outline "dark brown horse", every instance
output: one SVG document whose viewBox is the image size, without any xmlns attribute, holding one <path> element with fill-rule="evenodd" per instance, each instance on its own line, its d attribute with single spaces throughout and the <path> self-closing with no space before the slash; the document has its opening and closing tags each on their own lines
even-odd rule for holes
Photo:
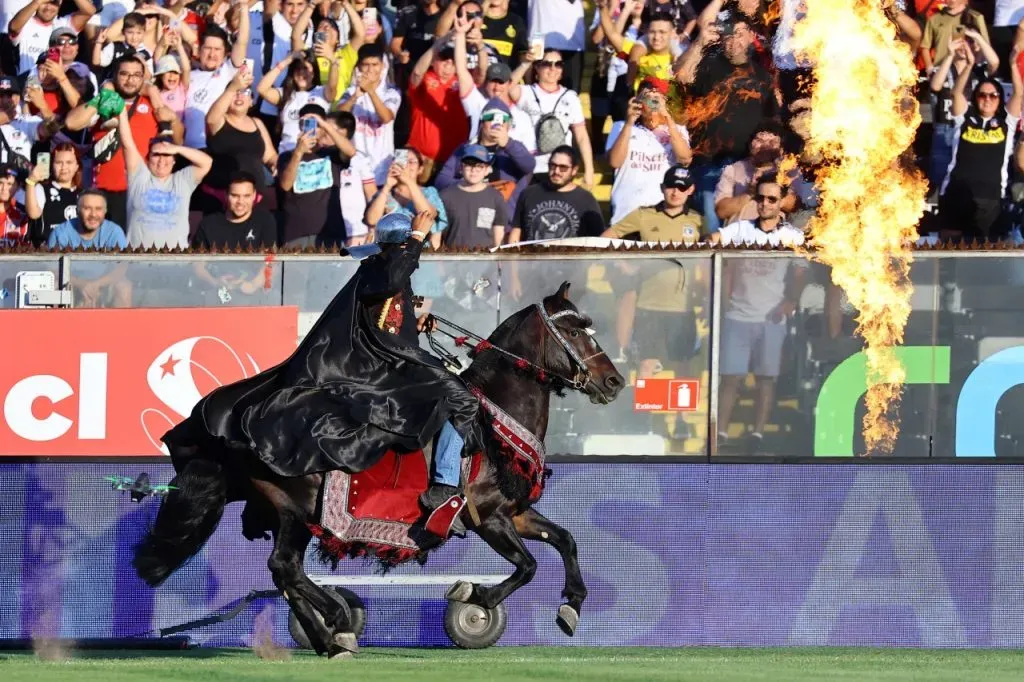
<svg viewBox="0 0 1024 682">
<path fill-rule="evenodd" d="M 170 448 L 176 474 L 171 492 L 164 500 L 153 528 L 137 549 L 134 564 L 142 580 L 157 586 L 201 548 L 213 533 L 227 503 L 244 500 L 243 532 L 250 540 L 272 532 L 274 544 L 268 563 L 272 576 L 317 653 L 331 657 L 359 650 L 346 606 L 317 585 L 304 573 L 303 558 L 312 537 L 308 524 L 317 522 L 323 474 L 286 478 L 273 473 L 250 451 L 230 451 L 215 441 Z M 543 441 L 547 429 L 551 394 L 570 389 L 586 393 L 593 403 L 607 404 L 615 399 L 625 382 L 594 338 L 590 320 L 568 300 L 568 282 L 541 303 L 522 309 L 503 322 L 479 349 L 462 378 Z M 573 535 L 530 507 L 528 486 L 508 484 L 515 475 L 496 459 L 485 457 L 477 478 L 466 487 L 466 496 L 473 500 L 478 524 L 463 510 L 465 524 L 516 568 L 509 579 L 490 587 L 460 582 L 449 590 L 448 599 L 494 608 L 535 576 L 536 561 L 524 545 L 524 539 L 546 542 L 558 550 L 565 565 L 565 586 L 556 621 L 566 634 L 573 635 L 587 594 L 579 567 Z"/>
</svg>

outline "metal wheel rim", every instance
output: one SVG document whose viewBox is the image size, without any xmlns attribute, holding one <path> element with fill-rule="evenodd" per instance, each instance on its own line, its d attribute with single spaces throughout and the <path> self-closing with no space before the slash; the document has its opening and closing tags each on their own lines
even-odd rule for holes
<svg viewBox="0 0 1024 682">
<path fill-rule="evenodd" d="M 475 605 L 464 605 L 458 614 L 458 623 L 460 630 L 470 635 L 480 635 L 486 632 L 490 625 L 490 615 L 486 610 L 479 606 Z"/>
</svg>

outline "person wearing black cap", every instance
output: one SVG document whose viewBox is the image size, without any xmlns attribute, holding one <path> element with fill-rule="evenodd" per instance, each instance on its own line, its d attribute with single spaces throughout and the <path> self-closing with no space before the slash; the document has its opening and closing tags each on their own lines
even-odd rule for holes
<svg viewBox="0 0 1024 682">
<path fill-rule="evenodd" d="M 680 164 L 675 164 L 665 174 L 662 185 L 663 200 L 654 206 L 638 208 L 627 215 L 622 220 L 608 228 L 601 236 L 605 237 L 622 238 L 637 232 L 641 241 L 654 241 L 696 243 L 700 238 L 703 221 L 699 213 L 687 207 L 687 203 L 694 192 L 694 183 L 687 168 Z"/>
<path fill-rule="evenodd" d="M 298 139 L 294 150 L 281 156 L 277 164 L 280 169 L 279 184 L 282 194 L 280 222 L 281 242 L 285 247 L 302 248 L 310 246 L 343 244 L 346 237 L 339 196 L 340 176 L 341 170 L 356 153 L 354 146 L 327 117 L 323 106 L 310 102 L 299 111 L 300 130 L 313 125 L 313 131 L 303 132 Z"/>
<path fill-rule="evenodd" d="M 532 151 L 536 145 L 536 141 L 533 123 L 529 115 L 515 104 L 515 98 L 519 96 L 520 84 L 526 72 L 530 67 L 530 61 L 526 60 L 513 73 L 507 65 L 500 62 L 492 63 L 487 67 L 484 84 L 477 88 L 466 60 L 460 58 L 460 53 L 457 49 L 455 63 L 463 109 L 470 120 L 469 140 L 477 139 L 481 117 L 486 112 L 495 108 L 494 101 L 499 99 L 506 111 L 511 117 L 510 136 Z"/>
</svg>

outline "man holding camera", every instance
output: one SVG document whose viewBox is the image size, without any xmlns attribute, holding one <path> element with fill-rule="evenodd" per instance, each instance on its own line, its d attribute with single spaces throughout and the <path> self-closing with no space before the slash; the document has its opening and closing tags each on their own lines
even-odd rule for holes
<svg viewBox="0 0 1024 682">
<path fill-rule="evenodd" d="M 611 201 L 613 209 L 611 223 L 616 224 L 636 208 L 657 204 L 663 198 L 660 187 L 650 181 L 650 177 L 662 177 L 673 164 L 689 165 L 692 156 L 689 143 L 689 136 L 685 127 L 675 123 L 666 110 L 665 96 L 657 80 L 647 79 L 641 83 L 635 98 L 631 98 L 625 121 L 616 122 L 610 131 L 607 148 L 609 163 L 616 170 L 611 193 Z"/>
</svg>

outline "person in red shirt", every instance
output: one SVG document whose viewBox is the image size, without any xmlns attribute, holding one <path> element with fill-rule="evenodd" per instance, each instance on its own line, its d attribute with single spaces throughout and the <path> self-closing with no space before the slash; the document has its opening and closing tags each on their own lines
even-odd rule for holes
<svg viewBox="0 0 1024 682">
<path fill-rule="evenodd" d="M 180 143 L 184 134 L 183 125 L 175 113 L 160 101 L 155 103 L 141 93 L 144 81 L 144 64 L 135 56 L 127 56 L 115 61 L 112 66 L 114 75 L 113 82 L 115 92 L 124 100 L 124 109 L 129 112 L 129 120 L 134 140 L 140 152 L 144 157 L 148 154 L 150 142 L 160 131 L 162 122 L 169 131 L 175 143 Z M 127 225 L 127 175 L 123 151 L 120 147 L 106 163 L 95 163 L 93 167 L 94 178 L 93 185 L 107 194 L 108 202 L 107 218 L 118 225 Z M 98 112 L 94 100 L 78 106 L 68 114 L 64 125 L 70 130 L 81 130 L 93 125 L 93 138 L 94 144 L 113 132 L 116 128 L 107 121 L 98 120 Z M 116 124 L 116 116 L 111 119 Z"/>
<path fill-rule="evenodd" d="M 468 27 L 465 22 L 457 21 L 455 31 L 437 39 L 431 49 L 419 58 L 410 76 L 408 95 L 411 108 L 409 146 L 419 151 L 423 158 L 419 180 L 421 184 L 429 184 L 436 168 L 440 167 L 460 145 L 467 141 L 469 133 L 469 124 L 462 105 L 455 65 L 455 48 L 448 43 L 451 38 L 461 39 L 464 50 L 465 32 Z M 482 54 L 481 59 L 487 58 Z"/>
</svg>

